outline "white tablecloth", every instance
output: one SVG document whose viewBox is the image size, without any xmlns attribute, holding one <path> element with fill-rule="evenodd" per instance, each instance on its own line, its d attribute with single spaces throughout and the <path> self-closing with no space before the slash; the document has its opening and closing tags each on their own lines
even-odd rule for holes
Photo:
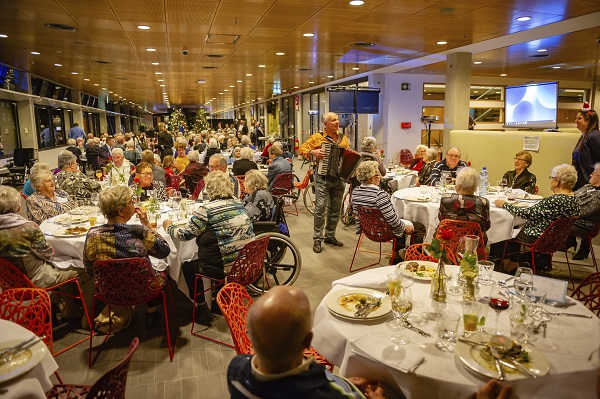
<svg viewBox="0 0 600 399">
<path fill-rule="evenodd" d="M 393 179 L 389 183 L 391 189 L 396 190 L 405 189 L 403 188 L 408 188 L 416 183 L 418 172 L 414 171 L 406 171 L 401 173 L 391 172 L 386 173 L 386 177 L 390 177 Z"/>
<path fill-rule="evenodd" d="M 414 303 L 413 315 L 423 317 L 424 321 L 420 328 L 432 334 L 435 338 L 423 337 L 404 328 L 401 332 L 409 337 L 412 342 L 404 347 L 407 351 L 416 351 L 426 358 L 413 373 L 404 373 L 351 352 L 350 342 L 369 333 L 391 334 L 395 332 L 386 326 L 385 321 L 359 322 L 346 321 L 334 316 L 329 312 L 324 298 L 315 312 L 312 345 L 329 360 L 340 367 L 340 374 L 347 376 L 358 376 L 382 380 L 393 386 L 398 386 L 408 399 L 417 398 L 465 398 L 476 391 L 488 379 L 468 372 L 453 353 L 440 351 L 434 345 L 437 335 L 435 318 L 430 306 L 429 292 L 430 282 L 416 281 L 411 289 Z M 596 398 L 595 390 L 597 377 L 597 369 L 600 365 L 597 352 L 587 361 L 591 353 L 598 350 L 600 339 L 600 320 L 595 317 L 591 319 L 554 316 L 547 328 L 547 339 L 537 334 L 534 346 L 543 352 L 550 364 L 550 374 L 536 379 L 526 379 L 509 382 L 518 398 Z M 385 291 L 387 275 L 394 270 L 394 266 L 387 266 L 361 272 L 333 282 L 331 292 L 352 286 L 357 287 L 367 287 Z M 462 314 L 461 297 L 448 296 L 447 309 Z M 499 316 L 499 330 L 509 336 L 509 310 Z M 592 313 L 579 302 L 564 311 L 583 314 Z M 495 314 L 490 310 L 488 314 L 486 328 L 493 330 Z M 459 267 L 447 265 L 447 272 L 457 272 Z M 503 274 L 493 273 L 493 279 L 503 278 Z M 462 334 L 462 322 L 458 332 Z"/>
<path fill-rule="evenodd" d="M 0 384 L 0 396 L 2 399 L 31 398 L 45 398 L 45 392 L 49 390 L 53 385 L 50 378 L 54 372 L 59 368 L 49 350 L 43 359 L 27 373 Z M 18 340 L 23 340 L 29 338 L 32 334 L 30 331 L 12 322 L 0 319 L 1 341 Z"/>
<path fill-rule="evenodd" d="M 413 222 L 419 222 L 426 226 L 427 232 L 424 242 L 430 242 L 439 223 L 438 215 L 439 211 L 439 195 L 437 202 L 423 202 L 406 200 L 406 198 L 413 198 L 422 196 L 419 187 L 413 187 L 399 190 L 393 193 L 391 200 L 396 212 L 401 218 L 409 220 Z M 490 203 L 490 212 L 491 228 L 487 231 L 488 239 L 488 244 L 497 243 L 512 238 L 514 233 L 513 227 L 518 226 L 524 223 L 523 219 L 514 216 L 507 211 L 494 205 L 495 196 L 487 196 Z M 427 187 L 428 192 L 427 196 L 431 198 L 435 190 L 435 187 Z"/>
</svg>

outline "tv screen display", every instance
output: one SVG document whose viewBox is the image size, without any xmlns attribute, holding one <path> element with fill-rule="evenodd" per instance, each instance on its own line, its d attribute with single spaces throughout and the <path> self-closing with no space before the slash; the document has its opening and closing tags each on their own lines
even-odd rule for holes
<svg viewBox="0 0 600 399">
<path fill-rule="evenodd" d="M 358 90 L 356 93 L 356 113 L 361 114 L 379 114 L 379 90 Z"/>
<path fill-rule="evenodd" d="M 355 114 L 355 90 L 333 90 L 329 92 L 329 111 L 339 114 Z"/>
<path fill-rule="evenodd" d="M 506 87 L 505 98 L 505 127 L 520 128 L 555 128 L 557 116 L 558 82 L 546 83 Z"/>
</svg>

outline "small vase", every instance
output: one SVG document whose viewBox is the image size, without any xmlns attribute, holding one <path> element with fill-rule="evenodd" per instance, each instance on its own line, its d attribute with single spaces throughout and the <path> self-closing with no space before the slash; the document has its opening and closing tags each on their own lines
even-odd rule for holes
<svg viewBox="0 0 600 399">
<path fill-rule="evenodd" d="M 478 276 L 477 253 L 477 249 L 479 237 L 470 235 L 460 238 L 459 251 L 462 255 L 462 258 L 460 262 L 460 272 L 461 278 L 464 282 L 463 293 L 463 300 L 466 301 L 474 300 L 476 288 L 475 281 Z"/>
<path fill-rule="evenodd" d="M 446 303 L 447 297 L 447 291 L 448 277 L 445 272 L 445 267 L 444 263 L 441 258 L 438 262 L 438 266 L 431 280 L 431 287 L 430 296 L 432 301 L 432 305 L 435 307 Z"/>
</svg>

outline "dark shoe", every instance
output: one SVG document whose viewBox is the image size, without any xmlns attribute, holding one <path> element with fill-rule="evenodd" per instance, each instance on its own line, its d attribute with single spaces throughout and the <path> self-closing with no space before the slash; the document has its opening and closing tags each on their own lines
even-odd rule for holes
<svg viewBox="0 0 600 399">
<path fill-rule="evenodd" d="M 152 313 L 146 313 L 145 316 L 145 325 L 146 329 L 155 329 L 160 319 L 160 314 L 156 311 Z"/>
<path fill-rule="evenodd" d="M 577 251 L 577 242 L 576 238 L 572 236 L 568 236 L 567 240 L 565 244 L 565 250 L 567 251 L 571 248 L 573 248 L 574 251 Z"/>
<path fill-rule="evenodd" d="M 211 311 L 213 314 L 222 315 L 221 309 L 219 307 L 216 301 L 217 300 L 213 300 L 211 304 Z"/>
<path fill-rule="evenodd" d="M 208 327 L 212 327 L 212 321 L 215 319 L 211 311 L 208 307 L 206 303 L 202 304 L 197 304 L 195 318 L 195 322 L 204 325 Z"/>
<path fill-rule="evenodd" d="M 320 241 L 314 241 L 313 248 L 313 252 L 317 253 L 321 253 L 322 252 L 322 248 L 321 243 Z"/>
<path fill-rule="evenodd" d="M 325 243 L 333 246 L 342 247 L 343 245 L 343 243 L 339 241 L 334 237 L 330 237 L 332 238 L 325 238 L 324 241 Z"/>
<path fill-rule="evenodd" d="M 575 260 L 582 260 L 587 259 L 589 255 L 590 249 L 589 241 L 585 239 L 583 239 L 579 250 L 576 255 L 574 255 L 572 259 Z"/>
</svg>

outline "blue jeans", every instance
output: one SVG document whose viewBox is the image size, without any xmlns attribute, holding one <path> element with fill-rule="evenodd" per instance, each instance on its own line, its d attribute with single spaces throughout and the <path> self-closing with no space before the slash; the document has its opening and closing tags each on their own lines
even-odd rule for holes
<svg viewBox="0 0 600 399">
<path fill-rule="evenodd" d="M 317 241 L 321 241 L 325 238 L 334 238 L 337 225 L 339 220 L 342 201 L 345 188 L 345 184 L 341 179 L 329 180 L 322 176 L 315 174 L 315 194 L 314 217 L 314 229 L 313 240 Z"/>
</svg>

